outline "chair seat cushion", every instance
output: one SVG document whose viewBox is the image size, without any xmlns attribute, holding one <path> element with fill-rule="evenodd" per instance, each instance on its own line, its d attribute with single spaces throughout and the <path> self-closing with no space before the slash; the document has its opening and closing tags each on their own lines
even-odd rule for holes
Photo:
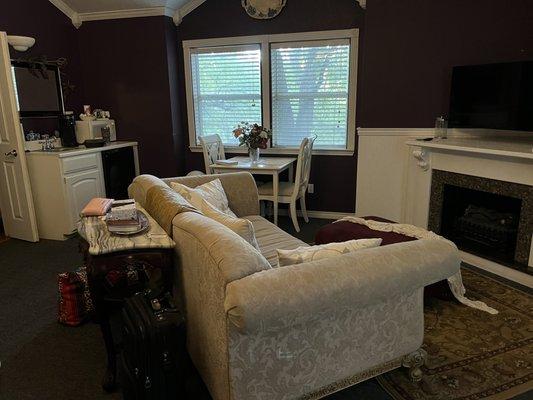
<svg viewBox="0 0 533 400">
<path fill-rule="evenodd" d="M 294 189 L 294 183 L 290 182 L 279 182 L 279 195 L 284 196 L 292 196 Z M 262 185 L 258 186 L 258 192 L 260 196 L 262 195 L 269 196 L 273 196 L 273 182 L 267 182 Z"/>
<path fill-rule="evenodd" d="M 258 242 L 261 254 L 265 257 L 272 266 L 278 266 L 277 253 L 277 249 L 291 250 L 299 247 L 308 246 L 308 244 L 292 236 L 262 217 L 257 215 L 243 217 L 251 222 L 254 228 L 257 241 Z"/>
</svg>

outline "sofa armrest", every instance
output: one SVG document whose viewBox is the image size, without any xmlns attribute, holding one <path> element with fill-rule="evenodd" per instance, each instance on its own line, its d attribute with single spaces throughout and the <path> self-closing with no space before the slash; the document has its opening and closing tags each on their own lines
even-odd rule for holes
<svg viewBox="0 0 533 400">
<path fill-rule="evenodd" d="M 171 178 L 164 178 L 163 180 L 167 185 L 171 182 L 176 182 L 193 188 L 216 179 L 220 179 L 228 200 L 230 209 L 239 217 L 251 215 L 259 215 L 260 211 L 259 206 L 259 200 L 257 188 L 254 178 L 249 172 L 237 172 L 235 173 L 219 174 L 181 177 Z"/>
<path fill-rule="evenodd" d="M 161 179 L 149 174 L 144 174 L 136 177 L 128 187 L 128 193 L 129 197 L 134 199 L 144 208 L 146 204 L 146 197 L 148 190 L 155 186 L 168 187 L 168 185 L 161 180 Z"/>
<path fill-rule="evenodd" d="M 328 311 L 334 313 L 345 308 L 361 308 L 378 303 L 402 294 L 410 294 L 418 289 L 451 276 L 459 271 L 460 263 L 459 254 L 456 247 L 445 241 L 433 240 L 419 240 L 349 253 L 338 257 L 273 269 L 256 273 L 230 283 L 226 286 L 225 310 L 231 327 L 243 333 L 255 332 L 262 326 L 268 326 L 273 328 L 285 326 L 298 316 L 305 315 L 313 315 L 319 312 Z"/>
</svg>

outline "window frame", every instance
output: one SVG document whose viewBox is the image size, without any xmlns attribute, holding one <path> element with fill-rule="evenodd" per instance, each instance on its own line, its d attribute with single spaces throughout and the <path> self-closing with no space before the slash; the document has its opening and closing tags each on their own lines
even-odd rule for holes
<svg viewBox="0 0 533 400">
<path fill-rule="evenodd" d="M 359 42 L 359 29 L 355 29 L 280 34 L 243 36 L 207 39 L 189 40 L 183 41 L 184 67 L 189 137 L 189 147 L 192 152 L 202 152 L 201 146 L 197 145 L 193 91 L 192 82 L 191 53 L 195 51 L 209 51 L 204 48 L 231 47 L 237 47 L 255 44 L 260 46 L 261 58 L 261 96 L 263 125 L 267 128 L 271 129 L 271 76 L 270 69 L 271 45 L 276 45 L 284 43 L 313 42 L 341 39 L 348 39 L 350 44 L 348 108 L 347 141 L 346 149 L 321 147 L 313 150 L 314 154 L 333 155 L 347 155 L 352 156 L 354 153 L 356 133 L 356 109 Z M 298 147 L 272 147 L 261 151 L 267 154 L 298 154 Z M 228 153 L 246 153 L 246 149 L 238 146 L 225 146 Z"/>
</svg>

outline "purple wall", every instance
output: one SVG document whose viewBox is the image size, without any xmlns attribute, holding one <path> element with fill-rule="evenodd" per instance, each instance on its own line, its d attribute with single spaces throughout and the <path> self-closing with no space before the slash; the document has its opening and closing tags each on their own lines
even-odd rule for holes
<svg viewBox="0 0 533 400">
<path fill-rule="evenodd" d="M 239 1 L 219 1 L 209 0 L 185 17 L 178 28 L 179 46 L 182 54 L 181 40 L 262 34 L 269 34 L 357 28 L 363 29 L 364 11 L 352 0 L 315 0 L 311 2 L 307 0 L 289 0 L 280 15 L 271 20 L 261 21 L 250 18 L 243 9 Z M 311 181 L 315 186 L 315 194 L 308 194 L 308 209 L 313 210 L 338 211 L 354 211 L 355 201 L 356 157 L 332 156 L 313 156 Z M 190 152 L 187 147 L 186 152 L 186 170 L 198 169 L 203 170 L 202 154 Z M 188 132 L 186 107 L 182 108 L 183 129 L 188 143 Z M 181 103 L 185 105 L 185 87 L 182 80 L 180 89 Z M 360 42 L 360 52 L 363 52 L 363 38 Z"/>
<path fill-rule="evenodd" d="M 85 85 L 85 93 L 84 102 L 96 108 L 109 109 L 117 124 L 117 139 L 122 140 L 135 140 L 139 142 L 139 153 L 142 172 L 162 176 L 174 176 L 183 173 L 182 138 L 179 101 L 177 95 L 177 60 L 176 31 L 171 19 L 166 17 L 148 17 L 127 19 L 85 22 L 79 30 L 79 42 L 82 65 L 82 75 Z"/>
<path fill-rule="evenodd" d="M 38 0 L 19 0 L 10 2 L 9 5 L 3 5 L 0 15 L 0 31 L 5 31 L 9 35 L 30 36 L 36 38 L 36 44 L 29 50 L 25 52 L 16 52 L 10 46 L 11 58 L 25 58 L 45 55 L 50 59 L 64 57 L 68 59 L 68 65 L 65 70 L 71 83 L 77 86 L 75 91 L 65 99 L 65 108 L 70 109 L 76 109 L 80 107 L 83 91 L 81 80 L 77 38 L 77 30 L 66 16 L 48 1 Z"/>
<path fill-rule="evenodd" d="M 39 0 L 12 3 L 0 16 L 0 29 L 12 33 L 37 37 L 37 43 L 30 53 L 18 53 L 13 56 L 44 54 L 53 57 L 69 57 L 71 80 L 79 86 L 75 95 L 66 104 L 77 111 L 82 103 L 110 109 L 117 121 L 119 139 L 139 140 L 142 172 L 165 176 L 176 175 L 195 169 L 203 169 L 201 154 L 189 152 L 181 40 L 228 36 L 360 28 L 360 45 L 357 104 L 357 127 L 432 127 L 436 116 L 447 112 L 451 69 L 453 65 L 533 59 L 533 0 L 515 0 L 508 4 L 499 0 L 368 0 L 368 10 L 362 11 L 354 0 L 289 0 L 281 14 L 273 20 L 259 21 L 248 17 L 237 0 L 208 0 L 186 17 L 177 29 L 169 17 L 155 17 L 92 22 L 85 22 L 78 32 L 63 14 L 48 2 Z M 354 211 L 355 196 L 356 157 L 315 156 L 313 161 L 312 178 L 317 193 L 309 196 L 309 208 L 315 210 Z"/>
<path fill-rule="evenodd" d="M 495 0 L 368 0 L 365 24 L 365 49 L 358 96 L 360 109 L 358 125 L 366 127 L 434 127 L 435 118 L 441 114 L 447 115 L 452 66 L 456 65 L 477 64 L 533 59 L 533 0 L 517 0 L 510 2 Z"/>
<path fill-rule="evenodd" d="M 518 0 L 508 4 L 497 0 L 369 0 L 367 11 L 362 11 L 353 0 L 327 1 L 288 0 L 286 7 L 278 17 L 269 21 L 258 21 L 248 18 L 238 2 L 209 0 L 185 18 L 179 28 L 179 37 L 184 40 L 201 38 L 333 29 L 360 28 L 360 42 L 357 105 L 357 127 L 432 127 L 438 114 L 446 114 L 448 107 L 451 70 L 454 65 L 533 59 L 533 2 L 529 0 Z M 315 210 L 340 211 L 353 211 L 355 200 L 356 158 L 321 156 L 313 158 L 311 181 L 315 184 L 316 195 L 309 195 L 309 208 Z M 187 152 L 187 169 L 199 168 L 202 164 L 199 155 Z M 183 120 L 187 121 L 184 109 Z"/>
</svg>

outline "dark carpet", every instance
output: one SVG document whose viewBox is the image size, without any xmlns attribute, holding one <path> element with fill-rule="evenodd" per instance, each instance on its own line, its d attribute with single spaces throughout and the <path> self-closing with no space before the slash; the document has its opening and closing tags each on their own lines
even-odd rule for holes
<svg viewBox="0 0 533 400">
<path fill-rule="evenodd" d="M 12 239 L 0 244 L 0 373 L 0 400 L 112 400 L 121 398 L 119 393 L 107 394 L 102 391 L 100 383 L 105 364 L 103 345 L 98 326 L 92 323 L 75 328 L 62 326 L 56 322 L 57 300 L 57 273 L 76 269 L 81 263 L 77 239 L 71 239 L 63 242 L 42 240 L 38 243 L 29 243 Z M 386 400 L 391 399 L 374 379 L 328 397 L 333 400 L 366 399 Z M 281 216 L 279 226 L 306 242 L 313 242 L 315 231 L 330 221 L 313 219 L 306 225 L 300 218 L 302 231 L 297 235 L 289 219 Z M 201 381 L 192 371 L 189 384 L 192 399 L 209 399 Z"/>
<path fill-rule="evenodd" d="M 12 240 L 0 244 L 0 366 L 0 400 L 112 400 L 121 398 L 119 393 L 107 394 L 102 391 L 100 383 L 105 363 L 103 345 L 98 326 L 91 323 L 75 328 L 62 326 L 56 322 L 57 273 L 76 269 L 81 263 L 76 238 L 64 242 L 44 241 L 35 244 Z M 330 400 L 390 400 L 389 395 L 373 379 L 327 397 Z M 279 223 L 283 229 L 307 242 L 313 242 L 315 231 L 330 221 L 313 219 L 307 224 L 301 222 L 302 232 L 296 235 L 289 219 L 282 216 Z M 201 381 L 193 371 L 188 381 L 192 399 L 209 400 Z"/>
</svg>

